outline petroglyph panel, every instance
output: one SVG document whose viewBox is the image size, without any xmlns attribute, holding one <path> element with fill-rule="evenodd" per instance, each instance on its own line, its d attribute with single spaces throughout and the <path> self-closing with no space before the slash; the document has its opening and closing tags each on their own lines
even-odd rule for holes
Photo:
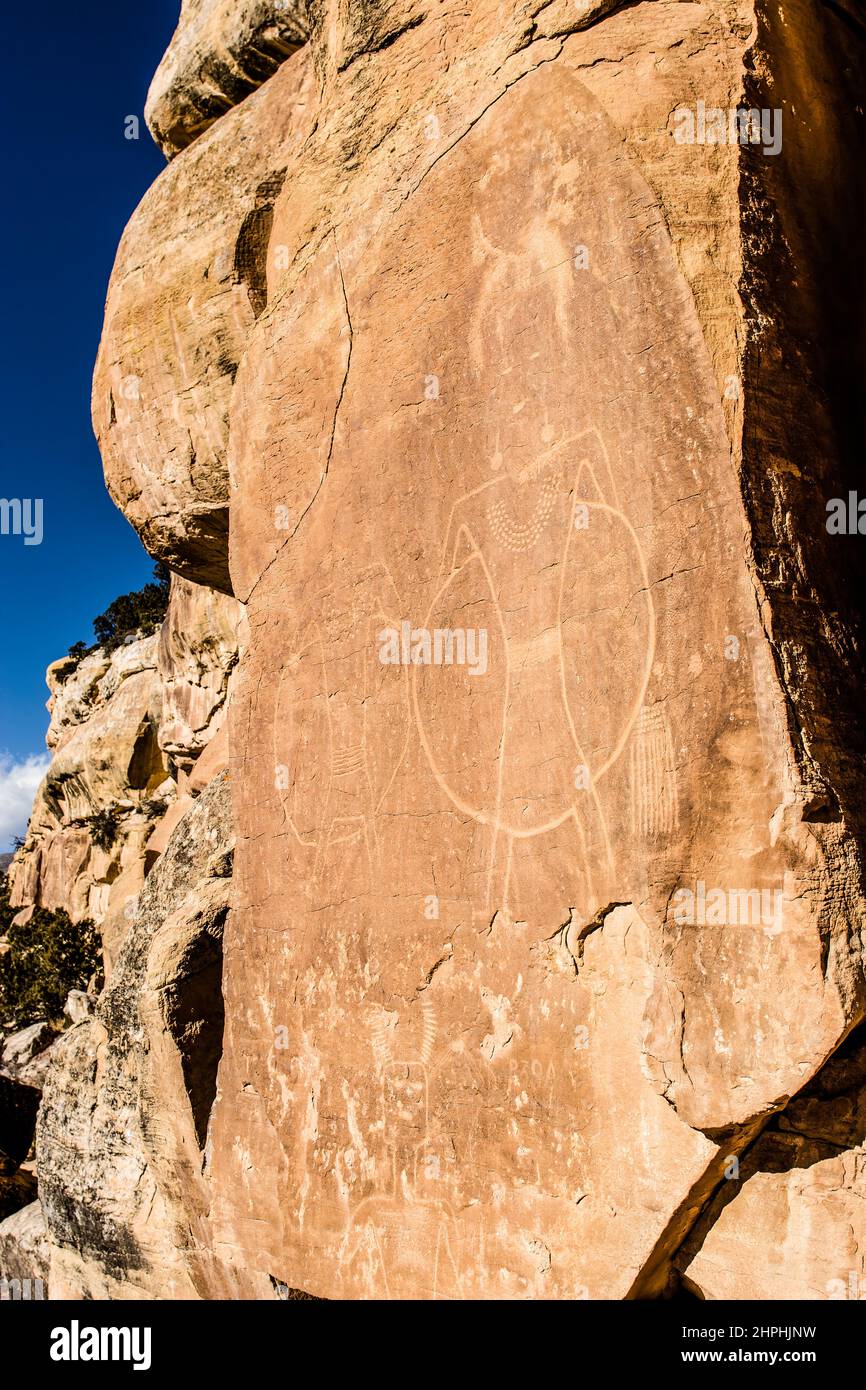
<svg viewBox="0 0 866 1390">
<path fill-rule="evenodd" d="M 742 547 L 744 521 L 714 376 L 659 206 L 599 106 L 563 60 L 524 76 L 434 159 L 395 215 L 379 227 L 344 188 L 339 227 L 325 229 L 252 329 L 231 405 L 232 579 L 248 606 L 250 633 L 231 713 L 238 831 L 236 906 L 226 933 L 227 1039 L 213 1124 L 216 1239 L 294 1286 L 335 1297 L 623 1297 L 677 1212 L 670 1166 L 682 1195 L 708 1172 L 717 1148 L 702 1132 L 748 1117 L 797 1087 L 803 1065 L 819 1064 L 840 1021 L 832 992 L 810 994 L 795 1018 L 774 1016 L 779 979 L 820 968 L 821 939 L 791 877 L 792 844 L 772 820 L 784 799 L 784 727 L 772 671 L 753 672 L 747 635 L 756 631 L 756 599 Z M 783 891 L 788 929 L 775 933 L 674 922 L 671 900 L 691 880 Z M 779 1035 L 771 1071 L 750 1071 L 756 1029 Z M 699 976 L 706 986 L 686 1011 L 681 981 Z M 743 633 L 737 661 L 725 639 Z M 711 950 L 727 968 L 705 968 Z"/>
</svg>

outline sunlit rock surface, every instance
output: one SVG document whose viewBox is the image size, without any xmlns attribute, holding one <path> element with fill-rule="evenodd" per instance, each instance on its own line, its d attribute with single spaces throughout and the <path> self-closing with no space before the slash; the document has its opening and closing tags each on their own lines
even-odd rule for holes
<svg viewBox="0 0 866 1390">
<path fill-rule="evenodd" d="M 95 1017 L 70 1030 L 45 1088 L 38 1153 L 54 1290 L 77 1296 L 279 1297 L 281 1288 L 327 1298 L 636 1298 L 689 1290 L 709 1298 L 846 1297 L 863 1277 L 861 1027 L 864 1018 L 862 636 L 854 594 L 863 560 L 826 526 L 827 502 L 857 486 L 860 436 L 852 402 L 864 361 L 838 323 L 862 316 L 864 291 L 851 233 L 865 215 L 856 121 L 864 60 L 835 8 L 741 0 L 421 5 L 411 0 L 362 7 L 310 0 L 305 43 L 254 91 L 220 81 L 208 106 L 200 77 L 225 41 L 226 6 L 189 5 L 151 97 L 151 122 L 173 159 L 135 213 L 117 254 L 94 388 L 94 416 L 111 491 L 150 549 L 188 579 L 234 595 L 242 608 L 195 607 L 176 584 L 156 680 L 168 691 L 156 747 L 184 786 L 155 836 L 150 874 L 112 948 L 113 970 Z M 195 674 L 186 635 L 219 655 L 207 680 Z"/>
</svg>

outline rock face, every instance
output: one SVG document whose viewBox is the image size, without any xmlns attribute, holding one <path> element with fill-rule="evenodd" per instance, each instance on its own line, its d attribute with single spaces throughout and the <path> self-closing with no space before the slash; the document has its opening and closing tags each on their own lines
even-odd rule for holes
<svg viewBox="0 0 866 1390">
<path fill-rule="evenodd" d="M 161 631 L 158 665 L 162 703 L 158 737 L 159 745 L 185 789 L 188 776 L 200 756 L 222 726 L 231 675 L 237 660 L 239 625 L 243 609 L 234 599 L 176 577 L 172 585 L 168 615 Z"/>
<path fill-rule="evenodd" d="M 109 656 L 99 649 L 78 663 L 56 662 L 48 669 L 51 721 L 46 739 L 53 758 L 36 799 L 23 850 L 16 857 L 9 871 L 12 905 L 67 909 L 74 922 L 88 917 L 99 924 L 107 914 L 113 884 L 132 861 L 142 859 L 143 846 L 165 806 L 163 798 L 173 796 L 175 788 L 157 742 L 157 637 L 148 637 L 119 648 Z"/>
<path fill-rule="evenodd" d="M 47 1081 L 39 1121 L 37 1156 L 41 1199 L 52 1241 L 51 1288 L 53 1297 L 129 1298 L 148 1297 L 194 1297 L 203 1283 L 195 1261 L 211 1259 L 200 1232 L 206 1205 L 206 1180 L 209 1161 L 208 1128 L 222 1046 L 222 940 L 230 883 L 232 842 L 227 777 L 222 773 L 194 804 L 144 885 L 135 915 L 95 1017 L 68 1030 Z"/>
<path fill-rule="evenodd" d="M 149 191 L 126 231 L 109 288 L 105 328 L 94 378 L 93 418 L 109 489 L 152 553 L 195 582 L 230 592 L 227 545 L 229 488 L 226 455 L 229 398 L 249 331 L 264 303 L 265 257 L 275 198 L 290 156 L 302 140 L 313 114 L 311 77 L 305 66 L 290 64 L 178 158 Z"/>
<path fill-rule="evenodd" d="M 151 847 L 168 819 L 177 824 L 179 793 L 182 813 L 193 801 L 187 785 L 197 760 L 224 723 L 231 674 L 236 663 L 240 605 L 232 598 L 174 576 L 165 623 L 160 633 L 122 646 L 109 654 L 98 648 L 77 664 L 68 659 L 55 662 L 48 670 L 51 720 L 46 739 L 53 758 L 33 808 L 25 844 L 10 866 L 11 903 L 25 911 L 34 906 L 66 909 L 74 921 L 90 918 L 99 925 L 110 957 L 126 933 L 147 868 L 158 856 Z"/>
<path fill-rule="evenodd" d="M 406 6 L 399 41 L 373 53 L 366 32 L 321 10 L 314 36 L 324 77 L 318 127 L 287 174 L 274 214 L 267 302 L 238 371 L 230 414 L 232 581 L 250 622 L 230 728 L 238 848 L 236 901 L 226 935 L 226 1042 L 214 1123 L 214 1238 L 242 1263 L 328 1297 L 652 1297 L 678 1277 L 671 1261 L 735 1157 L 815 1074 L 864 1014 L 859 815 L 814 682 L 822 670 L 837 700 L 843 739 L 852 736 L 854 614 L 838 588 L 823 499 L 840 491 L 846 457 L 809 474 L 800 441 L 775 437 L 778 404 L 756 373 L 770 340 L 796 355 L 809 341 L 809 294 L 781 324 L 766 276 L 771 241 L 786 236 L 789 188 L 818 172 L 759 149 L 676 142 L 673 108 L 736 108 L 746 81 L 756 108 L 802 107 L 756 73 L 798 73 L 791 29 L 816 22 L 795 6 L 782 31 L 753 6 L 586 6 L 582 32 L 565 6 L 503 18 L 499 5 L 428 21 Z M 846 640 L 806 625 L 788 596 L 796 568 L 807 565 L 813 613 L 830 601 Z M 823 438 L 834 409 L 823 402 L 798 416 L 808 438 Z M 824 105 L 819 68 L 809 106 Z"/>
<path fill-rule="evenodd" d="M 49 672 L 51 722 L 46 740 L 54 757 L 35 803 L 25 843 L 11 865 L 12 902 L 26 915 L 35 907 L 67 908 L 75 921 L 90 916 L 99 924 L 108 974 L 138 921 L 139 901 L 148 871 L 157 863 L 175 828 L 207 785 L 194 775 L 199 757 L 222 730 L 237 653 L 238 604 L 232 598 L 175 577 L 162 633 L 124 645 L 112 653 L 96 650 L 79 663 L 67 659 L 54 663 Z M 47 1278 L 55 1236 L 59 1247 L 95 1218 L 74 1215 L 74 1164 L 67 1166 L 70 1133 L 89 1160 L 93 1178 L 98 1160 L 90 1111 L 97 1103 L 93 1090 L 105 1029 L 93 1015 L 97 977 L 87 991 L 72 990 L 64 1011 L 70 1030 L 58 1038 L 55 1027 L 41 1022 L 0 1039 L 0 1279 Z M 212 1017 L 183 993 L 184 970 L 193 979 L 192 996 L 216 974 L 213 997 L 219 1002 L 221 917 L 215 906 L 208 914 L 206 883 L 195 911 L 173 915 L 174 974 L 168 977 L 169 1018 L 199 1091 L 198 1070 L 215 1067 Z M 42 1092 L 54 1095 L 61 1094 L 55 1147 L 38 1167 L 52 1196 L 52 1154 L 63 1183 L 72 1189 L 64 1201 L 53 1195 L 50 1230 L 37 1197 L 37 1178 L 31 1168 L 20 1167 L 32 1147 Z M 128 1117 L 110 1155 L 121 1192 L 132 1170 Z M 99 1195 L 109 1209 L 113 1190 L 100 1170 Z M 208 829 L 201 842 L 207 860 L 216 853 Z M 110 1103 L 116 1101 L 122 1082 L 111 1076 Z M 217 932 L 217 945 L 209 952 L 206 930 Z M 128 1002 L 133 1010 L 144 1001 L 137 990 Z M 193 835 L 201 829 L 201 816 L 192 818 Z M 60 1253 L 58 1288 L 65 1289 Z M 210 755 L 210 766 L 217 770 L 221 757 Z M 105 1230 L 115 1230 L 105 1215 Z"/>
<path fill-rule="evenodd" d="M 23 1207 L 5 1220 L 0 1222 L 0 1280 L 19 1281 L 32 1298 L 48 1296 L 48 1274 L 50 1259 L 50 1247 L 46 1225 L 39 1201 L 34 1201 Z M 30 1280 L 29 1291 L 24 1283 Z M 41 1279 L 41 1287 L 35 1283 Z"/>
<path fill-rule="evenodd" d="M 113 952 L 114 969 L 95 1015 L 66 1032 L 47 1076 L 36 1146 L 54 1295 L 98 1297 L 554 1298 L 859 1297 L 864 1273 L 863 674 L 861 617 L 852 595 L 863 561 L 826 524 L 828 502 L 856 487 L 860 425 L 851 404 L 865 355 L 838 326 L 862 315 L 864 292 L 850 232 L 866 214 L 857 110 L 865 59 L 849 42 L 849 7 L 745 0 L 477 4 L 312 0 L 254 63 L 260 9 L 190 3 L 150 96 L 151 124 L 173 159 L 136 212 L 117 253 L 94 387 L 94 419 L 112 492 L 149 547 L 184 577 L 237 598 L 197 600 L 178 581 L 159 655 L 158 747 L 182 792 L 150 841 L 153 867 Z M 309 26 L 309 42 L 249 93 Z"/>
<path fill-rule="evenodd" d="M 54 1040 L 55 1034 L 50 1024 L 44 1021 L 39 1021 L 15 1032 L 5 1038 L 0 1038 L 0 1065 L 6 1073 L 14 1077 L 20 1077 L 35 1057 L 40 1053 Z"/>
<path fill-rule="evenodd" d="M 677 1265 L 708 1299 L 863 1299 L 866 1294 L 866 1237 L 861 1210 L 866 1190 L 866 1033 L 860 1025 L 813 1081 L 774 1118 L 742 1158 L 737 1181 L 724 1183 L 677 1258 Z"/>
<path fill-rule="evenodd" d="M 305 7 L 299 0 L 220 0 L 183 0 L 179 26 L 151 85 L 145 109 L 148 124 L 154 138 L 169 158 L 191 143 L 218 118 L 269 78 L 286 58 L 306 41 L 308 29 Z"/>
</svg>

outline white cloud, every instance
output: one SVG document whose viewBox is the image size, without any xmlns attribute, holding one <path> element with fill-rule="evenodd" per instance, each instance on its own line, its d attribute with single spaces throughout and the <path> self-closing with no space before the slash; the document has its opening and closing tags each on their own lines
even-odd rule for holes
<svg viewBox="0 0 866 1390">
<path fill-rule="evenodd" d="M 34 754 L 16 763 L 8 754 L 0 753 L 0 852 L 11 848 L 13 836 L 24 834 L 36 791 L 47 769 L 50 759 L 48 754 Z"/>
</svg>

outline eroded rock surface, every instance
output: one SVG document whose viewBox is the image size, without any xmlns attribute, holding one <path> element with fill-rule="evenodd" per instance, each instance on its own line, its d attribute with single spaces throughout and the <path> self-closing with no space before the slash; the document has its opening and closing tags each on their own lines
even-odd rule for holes
<svg viewBox="0 0 866 1390">
<path fill-rule="evenodd" d="M 406 1298 L 653 1298 L 687 1287 L 708 1297 L 845 1297 L 863 1274 L 863 836 L 862 629 L 853 587 L 863 562 L 825 528 L 826 501 L 856 485 L 859 431 L 851 403 L 864 361 L 837 326 L 865 306 L 850 230 L 866 214 L 857 109 L 864 63 L 835 7 L 747 0 L 479 4 L 310 0 L 308 44 L 245 96 L 282 48 L 212 84 L 207 65 L 253 11 L 190 3 L 153 91 L 150 115 L 169 152 L 190 141 L 144 199 L 119 248 L 94 386 L 94 417 L 112 492 L 151 550 L 182 575 L 235 595 L 243 610 L 175 588 L 158 670 L 166 691 L 157 743 L 182 791 L 151 840 L 152 866 L 95 1016 L 67 1032 L 47 1079 L 37 1147 L 55 1290 L 87 1296 Z M 760 141 L 729 141 L 731 111 L 756 109 Z M 705 139 L 707 111 L 719 111 L 726 138 Z"/>
<path fill-rule="evenodd" d="M 735 107 L 756 57 L 751 5 L 625 7 L 578 33 L 566 7 L 544 7 L 534 28 L 492 6 L 430 24 L 402 6 L 403 35 L 384 54 L 329 9 L 313 35 L 325 85 L 318 123 L 275 204 L 267 302 L 240 365 L 231 407 L 232 579 L 250 620 L 231 729 L 238 840 L 236 905 L 226 938 L 227 1037 L 213 1132 L 216 1237 L 251 1268 L 264 1257 L 283 1280 L 331 1297 L 654 1296 L 669 1286 L 669 1261 L 716 1188 L 727 1156 L 745 1149 L 863 1016 L 862 884 L 855 818 L 845 821 L 845 778 L 820 749 L 809 663 L 847 679 L 837 642 L 793 627 L 769 557 L 753 550 L 775 501 L 754 436 L 766 402 L 751 385 L 757 324 L 737 285 L 754 282 L 757 237 L 773 237 L 784 195 L 769 183 L 760 214 L 741 205 L 743 170 L 771 154 L 674 142 L 670 114 L 678 104 Z M 796 500 L 803 529 L 822 527 L 818 477 Z M 833 585 L 831 552 L 810 541 L 816 595 Z M 465 642 L 465 656 L 436 654 L 435 633 Z M 783 50 L 764 27 L 765 64 Z M 854 640 L 856 614 L 841 604 L 840 621 Z M 792 446 L 777 465 L 803 470 Z"/>
<path fill-rule="evenodd" d="M 51 1295 L 95 1298 L 194 1297 L 200 1284 L 195 1261 L 211 1257 L 200 1235 L 208 1159 L 207 1131 L 222 1043 L 221 957 L 223 927 L 228 908 L 232 844 L 227 787 L 224 773 L 196 801 L 146 882 L 110 980 L 94 1017 L 67 1031 L 47 1082 L 38 1124 L 37 1153 L 41 1200 L 52 1243 Z"/>
<path fill-rule="evenodd" d="M 800 1094 L 770 1123 L 721 1182 L 709 1206 L 676 1260 L 677 1268 L 708 1299 L 861 1300 L 866 1294 L 866 1235 L 861 1214 L 866 1192 L 866 1041 L 861 1024 Z"/>
<path fill-rule="evenodd" d="M 158 743 L 157 639 L 154 635 L 120 647 L 108 657 L 100 648 L 76 664 L 58 661 L 48 671 L 51 719 L 47 740 L 53 759 L 37 795 L 24 846 L 10 866 L 11 903 L 24 909 L 34 906 L 67 910 L 73 921 L 89 918 L 100 924 L 108 912 L 113 887 L 124 870 L 143 859 L 143 847 L 175 789 Z"/>
<path fill-rule="evenodd" d="M 158 665 L 162 703 L 158 737 L 159 744 L 183 784 L 200 756 L 222 724 L 231 677 L 237 658 L 239 625 L 242 608 L 233 598 L 176 577 L 172 584 L 168 615 L 161 631 Z"/>
<path fill-rule="evenodd" d="M 167 615 L 160 633 L 123 644 L 110 654 L 99 648 L 77 662 L 66 658 L 48 668 L 50 723 L 46 740 L 53 757 L 32 812 L 25 843 L 10 865 L 11 902 L 25 912 L 36 906 L 67 909 L 74 922 L 88 917 L 99 925 L 110 964 L 125 934 L 148 869 L 164 849 L 170 833 L 206 782 L 189 783 L 198 759 L 223 727 L 237 653 L 240 606 L 232 597 L 173 576 Z"/>
<path fill-rule="evenodd" d="M 152 82 L 145 109 L 147 121 L 154 138 L 169 158 L 187 146 L 216 120 L 269 78 L 286 58 L 306 41 L 308 29 L 306 7 L 300 0 L 183 0 L 179 26 Z"/>
<path fill-rule="evenodd" d="M 23 1074 L 36 1056 L 40 1053 L 53 1041 L 56 1032 L 47 1021 L 40 1021 L 16 1031 L 5 1037 L 0 1037 L 0 1068 L 14 1078 Z"/>
<path fill-rule="evenodd" d="M 50 1250 L 47 1229 L 39 1200 L 30 1203 L 0 1222 L 0 1280 L 21 1281 L 21 1287 L 33 1298 L 49 1296 L 49 1273 Z M 24 1282 L 29 1280 L 29 1290 Z"/>
<path fill-rule="evenodd" d="M 105 325 L 94 380 L 92 410 L 109 490 L 154 555 L 191 580 L 231 593 L 227 560 L 229 488 L 226 456 L 229 398 L 248 333 L 264 303 L 266 249 L 275 197 L 290 157 L 304 137 L 312 116 L 312 76 L 306 63 L 293 61 L 172 163 L 146 195 L 124 235 L 108 292 Z"/>
</svg>

